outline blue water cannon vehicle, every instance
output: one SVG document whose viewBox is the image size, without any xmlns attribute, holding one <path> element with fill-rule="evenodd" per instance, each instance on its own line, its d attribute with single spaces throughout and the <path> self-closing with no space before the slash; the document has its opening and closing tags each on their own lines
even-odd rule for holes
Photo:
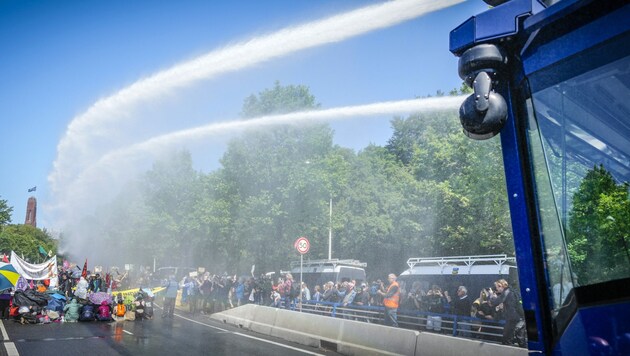
<svg viewBox="0 0 630 356">
<path fill-rule="evenodd" d="M 474 91 L 460 107 L 460 119 L 465 135 L 481 141 L 500 134 L 514 238 L 520 288 L 525 315 L 530 353 L 565 355 L 630 355 L 630 85 L 630 2 L 614 0 L 512 0 L 488 0 L 490 7 L 486 12 L 471 17 L 450 33 L 450 51 L 459 57 L 459 75 Z"/>
</svg>

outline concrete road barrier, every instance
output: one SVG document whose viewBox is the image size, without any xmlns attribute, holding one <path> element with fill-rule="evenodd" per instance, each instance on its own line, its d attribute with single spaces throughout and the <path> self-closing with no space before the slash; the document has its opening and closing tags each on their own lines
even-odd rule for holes
<svg viewBox="0 0 630 356">
<path fill-rule="evenodd" d="M 528 354 L 527 350 L 519 348 L 438 334 L 417 331 L 361 322 L 255 305 L 248 304 L 240 307 L 213 314 L 210 318 L 263 334 L 314 347 L 326 347 L 347 355 L 416 355 L 420 356 L 447 355 L 454 355 L 488 356 L 493 355 L 524 356 Z"/>
<path fill-rule="evenodd" d="M 502 345 L 475 340 L 455 337 L 427 332 L 422 332 L 417 339 L 416 352 L 416 356 L 431 356 L 435 355 L 452 356 L 468 355 L 483 356 L 492 356 L 496 355 L 509 356 L 524 356 L 528 355 L 528 350 L 521 348 Z"/>
</svg>

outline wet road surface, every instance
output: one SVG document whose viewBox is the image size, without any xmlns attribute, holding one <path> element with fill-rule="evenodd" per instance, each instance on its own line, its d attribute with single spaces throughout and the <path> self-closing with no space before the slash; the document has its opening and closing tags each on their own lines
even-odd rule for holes
<svg viewBox="0 0 630 356">
<path fill-rule="evenodd" d="M 204 315 L 190 317 L 187 313 L 178 311 L 173 319 L 162 319 L 159 315 L 160 311 L 156 309 L 156 317 L 151 320 L 115 322 L 96 322 L 60 323 L 25 325 L 9 320 L 3 320 L 3 339 L 4 347 L 0 347 L 0 355 L 16 355 L 15 351 L 21 355 L 202 355 L 337 355 L 331 351 L 303 346 L 275 338 L 249 332 L 215 321 Z"/>
</svg>

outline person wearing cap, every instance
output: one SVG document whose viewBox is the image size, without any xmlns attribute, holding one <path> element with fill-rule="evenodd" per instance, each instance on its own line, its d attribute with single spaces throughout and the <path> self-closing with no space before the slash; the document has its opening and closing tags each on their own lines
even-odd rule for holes
<svg viewBox="0 0 630 356">
<path fill-rule="evenodd" d="M 385 308 L 385 315 L 384 324 L 389 326 L 398 327 L 397 318 L 397 310 L 399 306 L 400 294 L 400 288 L 397 282 L 397 276 L 393 273 L 388 275 L 389 284 L 386 290 L 381 283 L 381 289 L 376 292 L 383 297 L 383 304 Z"/>
</svg>

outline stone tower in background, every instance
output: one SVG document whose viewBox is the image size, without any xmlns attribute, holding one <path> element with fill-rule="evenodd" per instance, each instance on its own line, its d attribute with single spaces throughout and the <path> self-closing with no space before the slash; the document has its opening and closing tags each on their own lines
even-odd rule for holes
<svg viewBox="0 0 630 356">
<path fill-rule="evenodd" d="M 38 226 L 37 225 L 36 222 L 37 202 L 35 197 L 31 197 L 28 199 L 27 206 L 25 222 L 25 225 L 30 225 L 34 227 Z"/>
</svg>

